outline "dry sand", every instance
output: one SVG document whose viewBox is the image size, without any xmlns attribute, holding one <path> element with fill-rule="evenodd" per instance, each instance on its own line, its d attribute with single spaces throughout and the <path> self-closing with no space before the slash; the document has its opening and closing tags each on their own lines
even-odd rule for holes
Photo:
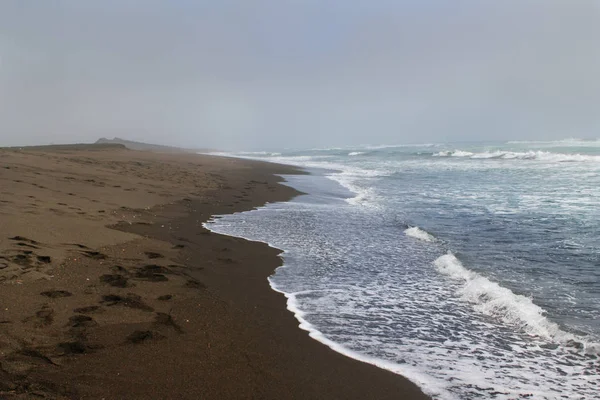
<svg viewBox="0 0 600 400">
<path fill-rule="evenodd" d="M 0 398 L 115 399 L 414 399 L 426 398 L 415 385 L 392 373 L 346 358 L 308 337 L 285 307 L 285 297 L 271 290 L 266 279 L 280 263 L 278 251 L 262 244 L 210 233 L 201 226 L 211 215 L 251 209 L 268 201 L 284 201 L 298 193 L 280 184 L 274 173 L 294 173 L 289 167 L 232 159 L 193 155 L 138 152 L 111 146 L 74 146 L 0 151 Z"/>
</svg>

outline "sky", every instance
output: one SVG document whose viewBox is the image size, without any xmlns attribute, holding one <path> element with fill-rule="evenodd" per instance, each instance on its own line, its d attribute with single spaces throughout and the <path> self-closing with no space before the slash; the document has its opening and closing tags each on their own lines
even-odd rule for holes
<svg viewBox="0 0 600 400">
<path fill-rule="evenodd" d="M 0 5 L 0 146 L 84 142 L 92 142 L 101 137 L 115 137 L 180 146 L 240 150 L 486 140 L 548 140 L 575 137 L 600 138 L 600 0 L 361 0 L 101 0 L 1 0 Z"/>
</svg>

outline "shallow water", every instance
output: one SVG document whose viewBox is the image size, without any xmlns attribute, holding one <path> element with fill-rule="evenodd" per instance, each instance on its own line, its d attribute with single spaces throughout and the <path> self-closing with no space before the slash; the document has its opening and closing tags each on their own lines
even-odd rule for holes
<svg viewBox="0 0 600 400">
<path fill-rule="evenodd" d="M 461 399 L 484 398 L 508 399 L 531 394 L 535 398 L 597 398 L 600 385 L 600 200 L 600 143 L 571 140 L 558 142 L 527 142 L 481 145 L 425 145 L 289 151 L 237 155 L 297 165 L 311 169 L 312 175 L 287 177 L 289 184 L 309 194 L 290 202 L 269 205 L 258 210 L 226 216 L 208 224 L 210 230 L 263 241 L 284 250 L 284 264 L 271 279 L 272 287 L 287 294 L 288 305 L 311 335 L 339 351 L 409 377 L 435 398 Z"/>
</svg>

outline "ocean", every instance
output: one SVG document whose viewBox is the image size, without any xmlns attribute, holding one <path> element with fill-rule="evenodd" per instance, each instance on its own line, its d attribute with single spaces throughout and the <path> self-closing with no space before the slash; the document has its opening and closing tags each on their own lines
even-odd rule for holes
<svg viewBox="0 0 600 400">
<path fill-rule="evenodd" d="M 487 143 L 430 144 L 299 150 L 286 149 L 276 152 L 220 153 L 299 166 L 309 171 L 310 175 L 285 176 L 288 184 L 305 193 L 289 202 L 268 204 L 264 207 L 211 220 L 206 225 L 212 231 L 264 242 L 283 250 L 283 266 L 269 279 L 273 289 L 286 294 L 289 309 L 313 338 L 346 355 L 406 376 L 435 399 L 599 399 L 600 391 L 600 141 L 571 139 L 562 141 Z"/>
</svg>

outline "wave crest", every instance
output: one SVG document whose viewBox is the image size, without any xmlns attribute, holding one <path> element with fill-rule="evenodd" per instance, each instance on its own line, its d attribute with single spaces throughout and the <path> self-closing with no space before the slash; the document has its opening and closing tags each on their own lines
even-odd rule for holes
<svg viewBox="0 0 600 400">
<path fill-rule="evenodd" d="M 575 347 L 580 343 L 588 353 L 598 353 L 600 348 L 598 343 L 587 343 L 584 339 L 564 331 L 555 323 L 545 317 L 546 311 L 537 305 L 528 297 L 516 294 L 509 289 L 501 286 L 497 283 L 493 282 L 479 274 L 464 267 L 454 254 L 450 252 L 438 258 L 433 263 L 438 271 L 455 279 L 464 282 L 458 293 L 464 301 L 471 303 L 476 311 L 499 319 L 508 324 L 518 327 L 527 334 L 539 337 L 545 340 L 559 343 L 568 346 Z"/>
<path fill-rule="evenodd" d="M 533 151 L 519 152 L 496 150 L 498 151 L 488 151 L 476 153 L 462 150 L 455 150 L 453 151 L 440 151 L 431 155 L 435 157 L 454 157 L 476 159 L 490 159 L 521 160 L 530 160 L 552 162 L 600 162 L 600 156 L 596 155 L 589 155 L 574 153 L 575 154 L 555 153 L 543 151 Z"/>
<path fill-rule="evenodd" d="M 416 238 L 416 239 L 428 242 L 433 242 L 436 240 L 434 236 L 423 230 L 418 227 L 410 227 L 404 231 L 405 235 L 411 237 Z"/>
</svg>

